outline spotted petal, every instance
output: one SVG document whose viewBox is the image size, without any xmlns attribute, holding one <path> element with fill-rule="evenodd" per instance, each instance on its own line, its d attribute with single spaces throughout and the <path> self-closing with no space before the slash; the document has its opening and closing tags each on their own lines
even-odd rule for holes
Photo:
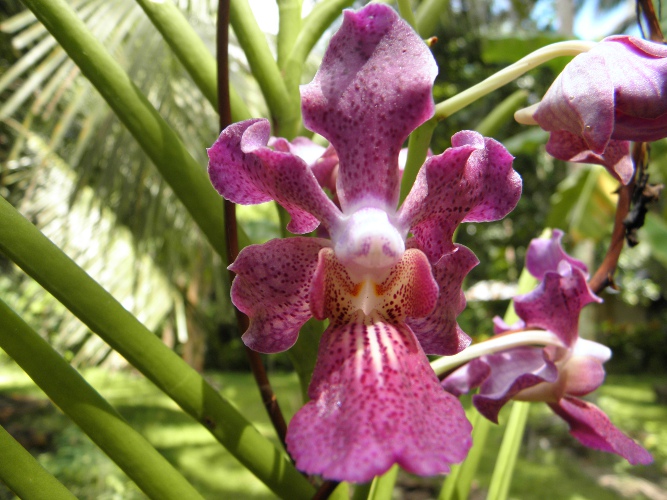
<svg viewBox="0 0 667 500">
<path fill-rule="evenodd" d="M 583 444 L 588 447 L 620 455 L 633 465 L 651 463 L 653 459 L 649 452 L 624 434 L 610 422 L 609 418 L 595 405 L 576 398 L 568 397 L 562 399 L 556 404 L 550 404 L 551 409 L 570 425 L 570 434 Z"/>
<path fill-rule="evenodd" d="M 456 245 L 454 251 L 441 257 L 439 261 L 432 266 L 434 278 L 439 287 L 438 299 L 435 307 L 432 312 L 424 317 L 414 317 L 406 319 L 408 324 L 418 338 L 423 349 L 427 354 L 452 355 L 464 350 L 471 342 L 470 338 L 459 326 L 456 319 L 465 307 L 466 301 L 461 287 L 464 279 L 470 270 L 479 263 L 472 251 L 461 245 Z"/>
<path fill-rule="evenodd" d="M 383 473 L 396 463 L 409 472 L 422 475 L 431 475 L 449 472 L 451 464 L 463 461 L 471 444 L 471 427 L 458 400 L 442 389 L 415 337 L 406 325 L 386 323 L 379 315 L 365 316 L 360 313 L 350 322 L 342 325 L 332 324 L 323 335 L 317 362 L 309 391 L 310 401 L 295 415 L 288 427 L 287 446 L 299 469 L 310 474 L 320 474 L 328 479 L 366 482 Z"/>
<path fill-rule="evenodd" d="M 326 137 L 335 148 L 340 160 L 340 167 L 337 191 L 344 213 L 356 209 L 360 202 L 372 200 L 380 208 L 395 207 L 398 200 L 399 184 L 398 157 L 401 146 L 410 132 L 433 115 L 432 85 L 438 69 L 429 50 L 420 37 L 389 7 L 379 4 L 371 4 L 356 12 L 348 10 L 344 11 L 342 26 L 332 38 L 321 65 L 313 81 L 301 88 L 303 116 L 305 127 Z"/>
<path fill-rule="evenodd" d="M 321 189 L 312 171 L 302 159 L 288 152 L 272 150 L 267 145 L 270 138 L 270 125 L 266 119 L 252 119 L 230 125 L 224 130 L 214 145 L 208 150 L 209 160 L 208 172 L 214 186 L 223 197 L 235 203 L 244 204 L 254 204 L 275 200 L 289 212 L 292 219 L 288 226 L 289 230 L 296 233 L 304 233 L 312 231 L 322 222 L 329 229 L 335 226 L 340 217 L 340 212 Z"/>
<path fill-rule="evenodd" d="M 568 255 L 562 248 L 561 241 L 564 234 L 561 230 L 554 229 L 550 238 L 536 238 L 532 240 L 526 253 L 526 266 L 530 273 L 540 281 L 544 279 L 545 272 L 558 272 L 560 262 L 564 260 L 568 262 L 573 268 L 578 268 L 583 272 L 585 277 L 588 277 L 588 269 L 584 263 Z"/>
<path fill-rule="evenodd" d="M 368 315 L 374 312 L 381 314 L 386 320 L 394 322 L 402 321 L 407 317 L 420 317 L 429 314 L 435 306 L 438 295 L 438 286 L 431 273 L 431 266 L 423 253 L 415 249 L 410 249 L 405 252 L 399 262 L 386 272 L 384 277 L 379 283 L 367 281 L 360 283 L 353 280 L 345 266 L 338 260 L 333 250 L 327 247 L 320 252 L 318 264 L 312 282 L 310 303 L 313 314 L 317 319 L 329 319 L 336 323 L 345 323 L 359 310 Z"/>
<path fill-rule="evenodd" d="M 421 168 L 413 187 L 399 211 L 399 225 L 410 229 L 431 262 L 437 262 L 442 255 L 453 251 L 452 235 L 461 222 L 477 222 L 497 220 L 508 214 L 517 205 L 521 192 L 521 178 L 512 168 L 513 158 L 501 144 L 474 131 L 462 131 L 452 136 L 452 147 L 440 155 L 430 157 Z"/>
<path fill-rule="evenodd" d="M 566 261 L 561 261 L 559 265 L 559 272 L 547 272 L 544 277 L 544 281 L 532 292 L 515 298 L 514 305 L 517 314 L 526 324 L 530 328 L 538 328 L 550 331 L 556 334 L 566 346 L 572 346 L 578 337 L 578 331 L 579 315 L 582 308 L 589 303 L 602 301 L 590 289 L 586 281 L 586 276 L 579 268 L 573 267 Z"/>
<path fill-rule="evenodd" d="M 270 353 L 283 351 L 291 347 L 297 340 L 299 329 L 311 316 L 309 297 L 311 282 L 317 264 L 318 252 L 330 243 L 326 240 L 299 237 L 295 238 L 272 240 L 262 245 L 254 245 L 244 248 L 229 269 L 237 274 L 232 286 L 232 300 L 235 306 L 249 317 L 251 323 L 242 338 L 247 346 L 259 352 Z"/>
</svg>

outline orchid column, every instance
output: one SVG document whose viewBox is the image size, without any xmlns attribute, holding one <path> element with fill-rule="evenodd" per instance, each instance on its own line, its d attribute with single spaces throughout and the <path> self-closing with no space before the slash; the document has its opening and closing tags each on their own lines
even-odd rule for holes
<svg viewBox="0 0 667 500">
<path fill-rule="evenodd" d="M 301 327 L 310 317 L 330 321 L 321 341 L 308 401 L 289 424 L 286 446 L 301 470 L 331 479 L 364 482 L 398 464 L 412 473 L 429 475 L 448 472 L 450 464 L 463 460 L 470 446 L 470 426 L 457 399 L 443 391 L 424 353 L 455 354 L 471 343 L 455 321 L 465 304 L 460 285 L 477 260 L 469 249 L 452 243 L 455 227 L 463 221 L 477 222 L 501 219 L 517 204 L 522 184 L 503 145 L 467 130 L 452 137 L 452 148 L 426 160 L 406 201 L 397 209 L 400 179 L 398 154 L 409 134 L 433 115 L 432 84 L 438 70 L 422 39 L 388 6 L 373 4 L 355 12 L 345 10 L 342 28 L 334 35 L 314 81 L 301 88 L 304 126 L 328 139 L 337 154 L 336 203 L 326 196 L 310 166 L 280 140 L 271 140 L 269 122 L 262 119 L 243 121 L 226 128 L 209 152 L 209 173 L 213 184 L 224 197 L 236 203 L 253 204 L 275 199 L 292 216 L 287 229 L 301 235 L 320 226 L 331 239 L 298 237 L 247 247 L 230 268 L 237 274 L 231 291 L 234 304 L 251 318 L 242 340 L 259 352 L 278 352 L 292 347 Z"/>
</svg>

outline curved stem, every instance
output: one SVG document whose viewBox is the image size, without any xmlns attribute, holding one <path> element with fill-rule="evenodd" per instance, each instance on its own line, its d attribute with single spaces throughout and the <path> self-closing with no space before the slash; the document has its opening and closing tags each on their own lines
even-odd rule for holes
<svg viewBox="0 0 667 500">
<path fill-rule="evenodd" d="M 554 334 L 550 332 L 542 330 L 526 330 L 522 331 L 508 332 L 501 335 L 496 335 L 484 341 L 470 346 L 463 351 L 453 356 L 444 356 L 432 362 L 431 366 L 438 376 L 446 373 L 468 362 L 481 356 L 517 347 L 535 345 L 543 346 L 552 345 L 560 347 L 564 347 L 562 341 Z"/>
<path fill-rule="evenodd" d="M 564 56 L 574 56 L 589 50 L 594 46 L 595 42 L 579 41 L 566 41 L 552 44 L 535 51 L 472 87 L 436 105 L 435 120 L 442 120 L 451 115 L 487 94 L 509 83 L 530 70 L 554 58 Z"/>
</svg>

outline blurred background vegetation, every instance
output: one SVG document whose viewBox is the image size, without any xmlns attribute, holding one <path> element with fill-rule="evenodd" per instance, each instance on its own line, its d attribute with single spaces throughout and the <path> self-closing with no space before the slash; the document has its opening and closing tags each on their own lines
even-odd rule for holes
<svg viewBox="0 0 667 500">
<path fill-rule="evenodd" d="M 41 25 L 15 0 L 4 0 L 0 5 L 0 193 L 197 370 L 206 371 L 222 390 L 270 434 L 247 372 L 246 360 L 229 301 L 229 284 L 222 264 L 171 191 L 112 111 Z M 604 305 L 590 307 L 582 319 L 581 332 L 611 347 L 615 355 L 606 366 L 611 380 L 599 392 L 598 401 L 616 423 L 655 453 L 656 465 L 632 470 L 613 457 L 583 450 L 539 407 L 534 407 L 514 490 L 516 498 L 551 498 L 547 490 L 531 495 L 531 483 L 562 485 L 563 477 L 574 480 L 572 489 L 552 498 L 667 498 L 667 436 L 661 427 L 667 420 L 667 293 L 667 207 L 662 200 L 651 208 L 637 247 L 624 250 L 617 275 L 618 291 L 603 293 Z M 547 226 L 565 230 L 567 249 L 594 269 L 606 251 L 614 215 L 614 182 L 602 168 L 564 164 L 545 155 L 546 133 L 514 123 L 513 111 L 539 100 L 568 59 L 562 57 L 534 71 L 449 118 L 435 130 L 433 153 L 444 151 L 455 131 L 474 128 L 503 142 L 516 158 L 515 167 L 523 177 L 524 194 L 515 212 L 498 223 L 462 225 L 456 239 L 473 250 L 481 261 L 467 279 L 469 305 L 459 319 L 463 329 L 477 339 L 491 335 L 493 315 L 504 313 L 523 265 L 527 244 Z M 171 460 L 179 462 L 210 499 L 234 492 L 234 498 L 266 496 L 270 493 L 217 447 L 207 456 L 208 436 L 127 369 L 126 362 L 30 278 L 0 254 L 0 296 L 83 373 Z M 457 0 L 432 19 L 432 34 L 439 39 L 432 49 L 441 69 L 434 92 L 438 102 L 458 93 L 542 45 L 576 36 L 593 39 L 612 33 L 637 30 L 633 1 Z M 134 0 L 72 0 L 72 4 L 173 128 L 178 130 L 189 151 L 205 167 L 205 150 L 217 136 L 217 116 Z M 40 396 L 0 350 L 0 423 L 27 435 L 25 442 L 66 485 L 79 484 L 81 498 L 142 498 L 140 491 L 84 437 Z M 231 77 L 255 116 L 266 115 L 265 107 L 242 53 L 231 39 Z M 255 242 L 279 236 L 278 217 L 272 204 L 238 210 L 241 223 Z M 177 0 L 179 6 L 213 53 L 217 2 L 210 0 Z M 266 357 L 288 416 L 299 407 L 297 380 L 281 371 L 291 368 L 286 354 Z M 667 144 L 662 141 L 651 146 L 650 182 L 667 182 Z M 430 483 L 402 477 L 403 493 L 432 496 Z M 99 484 L 86 484 L 81 470 L 97 468 Z M 316 70 L 317 52 L 303 77 L 307 82 Z M 506 118 L 492 127 L 485 119 L 492 112 Z M 588 468 L 571 465 L 573 455 Z M 489 479 L 481 476 L 478 489 Z"/>
</svg>

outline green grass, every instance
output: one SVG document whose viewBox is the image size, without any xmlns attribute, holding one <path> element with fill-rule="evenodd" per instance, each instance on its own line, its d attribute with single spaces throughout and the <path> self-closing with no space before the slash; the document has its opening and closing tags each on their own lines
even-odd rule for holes
<svg viewBox="0 0 667 500">
<path fill-rule="evenodd" d="M 609 454 L 588 450 L 577 443 L 568 435 L 566 425 L 551 413 L 546 405 L 534 404 L 515 473 L 510 496 L 520 500 L 652 498 L 640 492 L 661 491 L 665 495 L 667 467 L 667 406 L 656 404 L 652 386 L 660 378 L 611 377 L 597 393 L 595 402 L 606 411 L 614 423 L 640 442 L 654 454 L 657 462 L 647 467 L 631 467 L 621 459 Z M 262 499 L 273 498 L 270 492 L 219 445 L 205 429 L 186 415 L 148 381 L 132 373 L 91 369 L 84 371 L 85 378 L 138 430 L 185 475 L 206 498 Z M 47 436 L 48 445 L 30 449 L 42 464 L 81 499 L 144 499 L 144 495 L 82 432 L 57 410 L 44 402 L 44 396 L 16 366 L 0 358 L 0 398 L 33 404 L 31 410 L 7 419 L 0 410 L 0 421 L 8 430 L 39 438 Z M 263 434 L 273 439 L 273 430 L 260 402 L 259 394 L 250 375 L 235 373 L 215 373 L 208 376 L 209 380 L 253 422 Z M 502 435 L 502 427 L 493 427 L 489 439 L 488 451 L 483 460 L 470 498 L 484 498 Z M 288 419 L 300 406 L 298 382 L 294 375 L 272 374 L 272 382 Z M 400 497 L 419 490 L 426 497 L 436 496 L 441 480 L 416 478 L 402 473 L 399 479 Z M 0 500 L 13 498 L 10 492 L 0 485 Z M 503 411 L 500 422 L 508 416 Z"/>
</svg>

